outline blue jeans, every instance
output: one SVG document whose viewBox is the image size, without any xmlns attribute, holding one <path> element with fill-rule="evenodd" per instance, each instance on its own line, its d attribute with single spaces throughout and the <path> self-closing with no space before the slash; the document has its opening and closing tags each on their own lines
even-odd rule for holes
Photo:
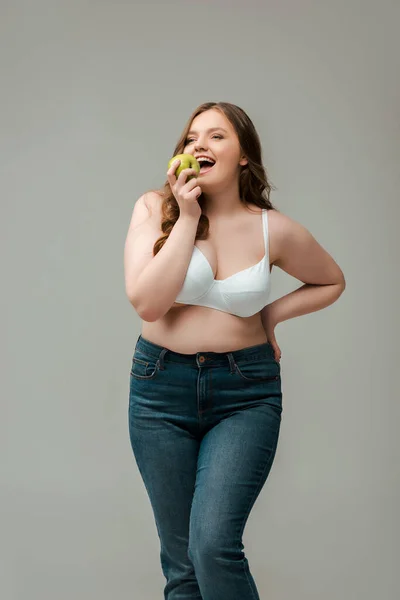
<svg viewBox="0 0 400 600">
<path fill-rule="evenodd" d="M 132 359 L 128 415 L 130 440 L 134 456 L 151 504 L 160 541 L 161 568 L 166 579 L 164 600 L 259 600 L 258 592 L 243 550 L 242 535 L 250 512 L 269 474 L 276 451 L 281 421 L 282 401 L 280 363 L 275 360 L 272 346 L 269 342 L 227 353 L 207 352 L 181 354 L 150 342 L 139 335 Z"/>
</svg>

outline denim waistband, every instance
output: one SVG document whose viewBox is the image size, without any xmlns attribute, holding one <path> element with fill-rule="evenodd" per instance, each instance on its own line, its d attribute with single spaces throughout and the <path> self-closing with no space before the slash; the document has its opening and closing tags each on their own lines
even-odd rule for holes
<svg viewBox="0 0 400 600">
<path fill-rule="evenodd" d="M 201 356 L 201 360 L 208 365 L 223 365 L 229 357 L 233 357 L 235 361 L 255 359 L 264 357 L 268 357 L 274 359 L 274 351 L 270 341 L 260 344 L 228 352 L 215 352 L 209 351 L 190 354 L 179 353 L 162 346 L 156 344 L 146 339 L 140 334 L 136 343 L 135 350 L 140 352 L 157 361 L 160 357 L 165 361 L 197 365 Z"/>
</svg>

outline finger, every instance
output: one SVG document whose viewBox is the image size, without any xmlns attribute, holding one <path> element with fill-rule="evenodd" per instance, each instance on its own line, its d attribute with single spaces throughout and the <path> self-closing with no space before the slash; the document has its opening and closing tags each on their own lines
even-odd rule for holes
<svg viewBox="0 0 400 600">
<path fill-rule="evenodd" d="M 191 191 L 193 189 L 197 186 L 198 186 L 198 182 L 197 178 L 194 177 L 192 178 L 184 184 L 184 188 L 183 189 L 187 191 Z"/>
<path fill-rule="evenodd" d="M 201 190 L 200 186 L 196 186 L 192 191 L 191 189 L 191 195 L 193 195 L 193 197 L 197 199 L 202 194 L 202 190 Z"/>
<path fill-rule="evenodd" d="M 177 168 L 181 161 L 179 160 L 181 159 L 176 159 L 171 165 L 167 172 L 167 174 L 174 174 Z"/>
<path fill-rule="evenodd" d="M 278 345 L 275 341 L 276 340 L 271 340 L 271 343 L 273 347 L 274 352 L 274 356 L 276 360 L 279 360 L 281 354 L 280 349 Z"/>
<path fill-rule="evenodd" d="M 169 180 L 170 185 L 174 185 L 176 183 L 177 179 L 175 173 L 180 163 L 180 159 L 176 159 L 171 165 L 167 172 L 168 182 Z"/>
<path fill-rule="evenodd" d="M 179 175 L 177 180 L 179 184 L 184 185 L 187 177 L 189 177 L 189 175 L 196 174 L 198 173 L 194 170 L 196 169 L 187 168 L 189 169 L 183 169 Z"/>
</svg>

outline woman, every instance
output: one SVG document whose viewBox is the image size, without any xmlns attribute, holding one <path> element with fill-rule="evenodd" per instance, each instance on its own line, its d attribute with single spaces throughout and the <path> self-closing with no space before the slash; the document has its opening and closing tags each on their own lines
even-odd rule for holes
<svg viewBox="0 0 400 600">
<path fill-rule="evenodd" d="M 164 190 L 145 193 L 135 204 L 125 246 L 125 283 L 128 298 L 144 322 L 131 362 L 129 407 L 129 431 L 133 452 L 153 509 L 161 548 L 161 566 L 167 582 L 164 591 L 165 600 L 254 600 L 260 597 L 243 551 L 242 535 L 250 512 L 270 472 L 277 446 L 282 413 L 281 352 L 273 332 L 279 322 L 324 308 L 337 300 L 346 286 L 341 268 L 304 227 L 275 209 L 269 199 L 271 187 L 262 163 L 260 140 L 250 118 L 240 107 L 224 102 L 203 104 L 191 115 L 173 154 L 194 154 L 202 166 L 198 177 L 193 169 L 184 169 L 176 179 L 177 162 L 170 167 Z M 271 265 L 275 265 L 306 284 L 268 305 Z"/>
</svg>

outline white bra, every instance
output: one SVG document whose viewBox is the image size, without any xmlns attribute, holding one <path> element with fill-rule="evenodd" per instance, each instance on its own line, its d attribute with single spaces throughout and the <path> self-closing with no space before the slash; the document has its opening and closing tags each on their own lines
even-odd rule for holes
<svg viewBox="0 0 400 600">
<path fill-rule="evenodd" d="M 248 317 L 257 313 L 267 305 L 269 296 L 271 279 L 270 275 L 268 233 L 268 209 L 262 209 L 263 232 L 264 236 L 265 255 L 257 264 L 238 272 L 223 280 L 216 280 L 210 264 L 205 256 L 198 247 L 194 246 L 192 256 L 187 271 L 184 283 L 175 301 L 178 303 L 203 306 L 215 309 L 241 317 Z"/>
</svg>

